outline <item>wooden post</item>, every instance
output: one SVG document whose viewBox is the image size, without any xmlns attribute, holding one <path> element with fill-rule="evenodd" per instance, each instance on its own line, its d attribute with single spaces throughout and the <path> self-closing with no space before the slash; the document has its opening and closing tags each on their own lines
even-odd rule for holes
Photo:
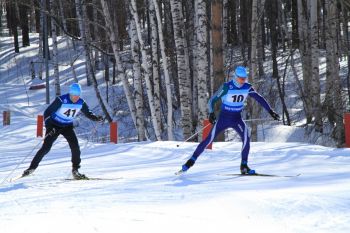
<svg viewBox="0 0 350 233">
<path fill-rule="evenodd" d="M 209 126 L 207 127 L 208 124 L 211 124 L 208 119 L 205 119 L 203 122 L 203 126 L 204 128 L 202 136 L 202 140 L 203 140 L 207 137 L 208 137 L 209 134 L 211 130 L 212 126 Z M 212 149 L 212 143 L 210 143 L 207 147 L 206 149 Z"/>
<path fill-rule="evenodd" d="M 9 125 L 10 125 L 10 111 L 3 111 L 3 124 L 4 126 Z"/>
<path fill-rule="evenodd" d="M 38 115 L 37 118 L 37 137 L 43 137 L 43 126 L 44 120 L 43 115 Z"/>
<path fill-rule="evenodd" d="M 112 142 L 116 144 L 117 144 L 118 140 L 118 131 L 117 122 L 111 122 L 110 125 L 110 142 Z"/>
<path fill-rule="evenodd" d="M 344 113 L 344 119 L 345 135 L 345 146 L 349 148 L 350 148 L 350 113 Z"/>
</svg>

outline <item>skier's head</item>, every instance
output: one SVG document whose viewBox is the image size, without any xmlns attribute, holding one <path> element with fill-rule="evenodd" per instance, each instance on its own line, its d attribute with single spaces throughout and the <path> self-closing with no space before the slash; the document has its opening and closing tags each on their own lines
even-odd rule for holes
<svg viewBox="0 0 350 233">
<path fill-rule="evenodd" d="M 81 87 L 79 83 L 72 83 L 74 84 L 70 85 L 69 91 L 70 97 L 71 99 L 74 103 L 78 101 L 81 95 L 82 89 L 81 91 Z"/>
<path fill-rule="evenodd" d="M 242 66 L 237 66 L 233 75 L 233 81 L 236 86 L 239 87 L 243 86 L 243 85 L 247 80 L 248 75 L 247 74 L 246 68 Z"/>
</svg>

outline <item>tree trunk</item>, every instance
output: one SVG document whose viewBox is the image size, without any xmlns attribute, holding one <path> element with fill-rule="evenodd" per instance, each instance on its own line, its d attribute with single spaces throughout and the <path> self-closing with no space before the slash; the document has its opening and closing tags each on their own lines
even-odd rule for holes
<svg viewBox="0 0 350 233">
<path fill-rule="evenodd" d="M 72 51 L 74 46 L 72 45 L 71 40 L 68 36 L 65 36 L 66 47 L 69 58 L 69 62 L 71 69 L 74 82 L 78 82 L 78 79 L 76 73 L 74 64 L 75 60 L 73 58 Z M 64 14 L 64 9 L 62 4 L 62 0 L 58 0 L 60 14 L 64 31 L 68 32 L 67 27 L 67 25 L 66 18 Z"/>
<path fill-rule="evenodd" d="M 53 49 L 52 52 L 52 58 L 54 70 L 55 90 L 56 97 L 61 95 L 60 83 L 59 76 L 58 55 L 58 51 L 57 44 L 58 46 L 57 37 L 57 26 L 55 20 L 51 20 L 51 24 L 52 42 Z M 54 15 L 55 15 L 57 7 L 56 6 L 56 1 L 52 0 L 50 0 L 51 9 L 51 14 Z"/>
<path fill-rule="evenodd" d="M 150 78 L 150 68 L 147 59 L 147 55 L 146 50 L 141 33 L 141 29 L 138 15 L 135 0 L 131 0 L 130 7 L 131 12 L 135 21 L 136 25 L 137 34 L 140 45 L 142 57 L 142 65 L 144 72 L 144 76 L 146 84 L 146 88 L 148 99 L 151 114 L 151 118 L 154 130 L 156 140 L 161 140 L 161 133 L 159 128 L 158 127 L 156 112 L 156 110 L 154 104 L 154 99 L 152 93 L 152 88 Z"/>
<path fill-rule="evenodd" d="M 200 126 L 204 127 L 203 123 L 204 119 L 206 119 L 208 114 L 207 110 L 208 92 L 207 84 L 209 76 L 208 63 L 208 43 L 207 32 L 208 28 L 207 27 L 208 19 L 206 11 L 206 2 L 207 1 L 203 0 L 196 1 L 197 7 L 196 18 L 196 26 L 197 44 L 196 48 L 197 52 L 197 56 L 196 60 L 197 64 L 197 74 L 198 80 L 197 78 L 198 90 L 198 121 Z M 202 138 L 201 132 L 198 138 Z"/>
<path fill-rule="evenodd" d="M 29 26 L 28 15 L 29 5 L 27 0 L 21 0 L 23 1 L 19 2 L 19 10 L 20 20 L 20 24 L 22 31 L 22 43 L 23 47 L 30 46 L 29 33 Z"/>
<path fill-rule="evenodd" d="M 183 130 L 183 134 L 184 138 L 190 137 L 192 133 L 192 111 L 190 103 L 191 93 L 191 85 L 188 73 L 189 68 L 186 59 L 185 47 L 184 26 L 183 18 L 182 5 L 181 0 L 170 0 L 171 9 L 173 22 L 174 36 L 175 43 L 176 49 L 176 55 L 178 75 L 179 85 L 180 98 L 181 118 L 181 125 Z"/>
<path fill-rule="evenodd" d="M 158 35 L 156 21 L 156 13 L 153 5 L 150 0 L 149 2 L 149 16 L 151 35 L 150 41 L 152 54 L 151 59 L 152 57 L 152 63 L 153 90 L 154 102 L 156 118 L 157 118 L 158 129 L 162 129 L 161 113 L 160 92 L 160 87 L 159 66 L 158 45 Z"/>
<path fill-rule="evenodd" d="M 318 32 L 317 9 L 317 0 L 310 0 L 309 4 L 310 14 L 310 27 L 311 53 L 311 57 L 312 79 L 311 89 L 312 107 L 313 105 L 312 112 L 314 113 L 315 121 L 315 130 L 318 132 L 322 132 L 323 130 L 322 114 L 320 94 L 320 89 L 319 66 L 319 62 L 318 60 L 319 56 L 319 52 L 318 43 L 319 45 L 318 36 Z"/>
<path fill-rule="evenodd" d="M 337 42 L 337 30 L 336 26 L 337 10 L 337 4 L 335 0 L 325 1 L 326 19 L 326 28 L 325 32 L 326 42 L 327 64 L 327 68 L 326 77 L 327 81 L 326 98 L 327 103 L 328 116 L 332 116 L 332 120 L 335 124 L 334 134 L 333 135 L 337 142 L 338 147 L 342 146 L 344 142 L 344 138 L 345 132 L 344 133 L 343 113 L 344 109 L 342 97 L 342 93 L 341 80 L 339 74 L 339 69 L 338 50 L 336 40 Z"/>
<path fill-rule="evenodd" d="M 85 18 L 83 12 L 83 6 L 81 0 L 75 0 L 75 4 L 76 12 L 78 20 L 80 35 L 84 48 L 85 61 L 86 73 L 87 85 L 90 86 L 91 84 L 91 78 L 92 74 L 91 71 L 94 70 L 90 68 L 91 62 L 87 61 L 90 60 L 90 49 L 88 43 L 86 29 L 87 29 L 87 25 L 85 23 Z"/>
<path fill-rule="evenodd" d="M 311 81 L 312 73 L 310 68 L 311 66 L 311 55 L 310 50 L 309 35 L 307 23 L 306 18 L 306 13 L 307 9 L 303 5 L 303 0 L 298 0 L 298 21 L 299 43 L 299 47 L 302 64 L 303 72 L 303 77 L 304 91 L 303 96 L 305 97 L 304 104 L 304 108 L 306 119 L 307 124 L 311 123 L 313 114 L 312 111 L 312 97 L 310 92 L 311 88 Z"/>
<path fill-rule="evenodd" d="M 161 22 L 162 22 L 159 9 L 158 4 L 156 0 L 152 0 L 153 5 L 156 13 L 158 29 L 159 41 L 160 48 L 162 59 L 162 63 L 165 80 L 166 91 L 167 95 L 167 126 L 168 140 L 174 140 L 173 133 L 173 127 L 172 123 L 173 119 L 172 114 L 173 114 L 172 99 L 172 95 L 170 78 L 169 74 L 167 57 L 165 51 L 165 44 L 162 26 Z"/>
<path fill-rule="evenodd" d="M 138 140 L 140 141 L 144 141 L 145 139 L 144 115 L 143 97 L 142 84 L 142 80 L 140 60 L 139 54 L 140 50 L 139 45 L 139 41 L 138 41 L 136 28 L 134 19 L 130 21 L 129 32 L 131 40 L 131 51 L 133 60 L 133 62 L 134 90 L 135 88 L 134 95 L 136 111 L 136 126 L 138 134 Z"/>
<path fill-rule="evenodd" d="M 224 83 L 225 79 L 223 68 L 224 67 L 223 60 L 222 34 L 222 0 L 213 0 L 211 5 L 212 19 L 211 17 L 212 25 L 212 50 L 213 54 L 212 58 L 213 66 L 213 78 L 212 76 L 213 82 L 213 89 L 214 91 L 218 90 L 223 83 Z M 217 138 L 218 141 L 223 141 L 225 136 L 221 133 Z M 215 107 L 215 112 L 220 112 L 220 104 L 218 103 Z"/>
<path fill-rule="evenodd" d="M 107 31 L 108 34 L 110 39 L 113 51 L 116 62 L 117 71 L 119 79 L 122 81 L 124 91 L 133 121 L 135 128 L 137 128 L 136 119 L 136 110 L 134 102 L 133 102 L 131 93 L 129 88 L 129 84 L 125 75 L 125 70 L 122 63 L 119 53 L 118 47 L 117 34 L 118 33 L 114 31 L 118 28 L 113 26 L 110 15 L 108 6 L 105 0 L 100 0 L 103 12 L 104 19 L 106 23 Z"/>
<path fill-rule="evenodd" d="M 257 60 L 257 50 L 258 30 L 259 26 L 258 22 L 257 9 L 257 1 L 259 0 L 252 0 L 252 10 L 251 31 L 251 53 L 250 60 L 251 58 L 250 67 L 250 81 L 252 84 L 256 83 L 258 71 Z M 258 118 L 259 113 L 259 109 L 257 104 L 256 101 L 249 101 L 249 107 L 251 114 L 251 118 L 254 119 Z M 255 143 L 258 139 L 258 128 L 257 121 L 252 121 L 251 124 L 251 140 Z M 270 5 L 269 7 L 274 7 Z"/>
</svg>

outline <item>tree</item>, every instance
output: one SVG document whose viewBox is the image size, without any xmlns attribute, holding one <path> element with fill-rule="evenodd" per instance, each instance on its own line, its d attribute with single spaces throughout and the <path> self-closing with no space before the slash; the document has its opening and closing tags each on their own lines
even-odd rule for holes
<svg viewBox="0 0 350 233">
<path fill-rule="evenodd" d="M 172 140 L 174 139 L 173 134 L 173 116 L 172 95 L 170 77 L 168 67 L 168 60 L 165 51 L 165 42 L 162 28 L 160 12 L 157 1 L 156 0 L 152 0 L 152 4 L 150 5 L 153 5 L 155 10 L 157 21 L 157 25 L 159 38 L 159 42 L 162 60 L 162 65 L 164 74 L 166 90 L 167 102 L 167 126 L 168 140 Z"/>
<path fill-rule="evenodd" d="M 333 136 L 337 140 L 339 148 L 344 142 L 344 136 L 343 111 L 343 106 L 341 80 L 339 76 L 339 67 L 337 41 L 337 29 L 336 25 L 337 23 L 336 19 L 337 11 L 336 0 L 329 0 L 325 2 L 326 18 L 326 39 L 326 62 L 327 66 L 326 79 L 326 90 L 325 107 L 329 121 L 335 126 Z"/>
<path fill-rule="evenodd" d="M 186 56 L 185 48 L 184 25 L 184 21 L 182 9 L 182 5 L 181 0 L 170 0 L 172 17 L 173 24 L 175 45 L 177 66 L 179 85 L 180 98 L 181 118 L 181 125 L 183 132 L 184 138 L 190 137 L 192 133 L 192 111 L 190 103 L 191 93 L 191 84 L 188 73 L 189 68 Z"/>
<path fill-rule="evenodd" d="M 196 48 L 197 54 L 196 59 L 196 63 L 198 90 L 198 121 L 200 126 L 204 120 L 207 116 L 208 87 L 207 86 L 209 76 L 208 63 L 208 42 L 207 33 L 208 27 L 207 29 L 208 20 L 206 12 L 206 0 L 197 0 L 196 3 L 196 24 L 195 29 L 196 27 L 197 44 Z M 199 136 L 201 139 L 201 134 Z"/>
<path fill-rule="evenodd" d="M 160 130 L 158 127 L 155 105 L 154 104 L 154 99 L 152 93 L 152 88 L 150 78 L 150 69 L 149 64 L 147 59 L 147 55 L 145 45 L 142 37 L 140 24 L 136 6 L 136 4 L 135 0 L 131 0 L 130 7 L 131 12 L 135 21 L 136 29 L 139 42 L 141 50 L 142 58 L 142 65 L 144 73 L 144 76 L 146 84 L 146 90 L 150 109 L 151 115 L 151 119 L 156 139 L 161 141 L 161 137 Z"/>
</svg>

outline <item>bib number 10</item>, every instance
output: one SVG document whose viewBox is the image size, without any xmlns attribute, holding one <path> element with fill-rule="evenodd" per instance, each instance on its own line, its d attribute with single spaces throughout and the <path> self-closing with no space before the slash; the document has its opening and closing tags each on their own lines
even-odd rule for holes
<svg viewBox="0 0 350 233">
<path fill-rule="evenodd" d="M 74 117 L 76 113 L 77 110 L 75 109 L 68 109 L 67 111 L 62 114 L 64 114 L 68 117 Z"/>
<path fill-rule="evenodd" d="M 243 102 L 244 100 L 244 95 L 234 95 L 230 96 L 232 97 L 232 102 Z"/>
</svg>

